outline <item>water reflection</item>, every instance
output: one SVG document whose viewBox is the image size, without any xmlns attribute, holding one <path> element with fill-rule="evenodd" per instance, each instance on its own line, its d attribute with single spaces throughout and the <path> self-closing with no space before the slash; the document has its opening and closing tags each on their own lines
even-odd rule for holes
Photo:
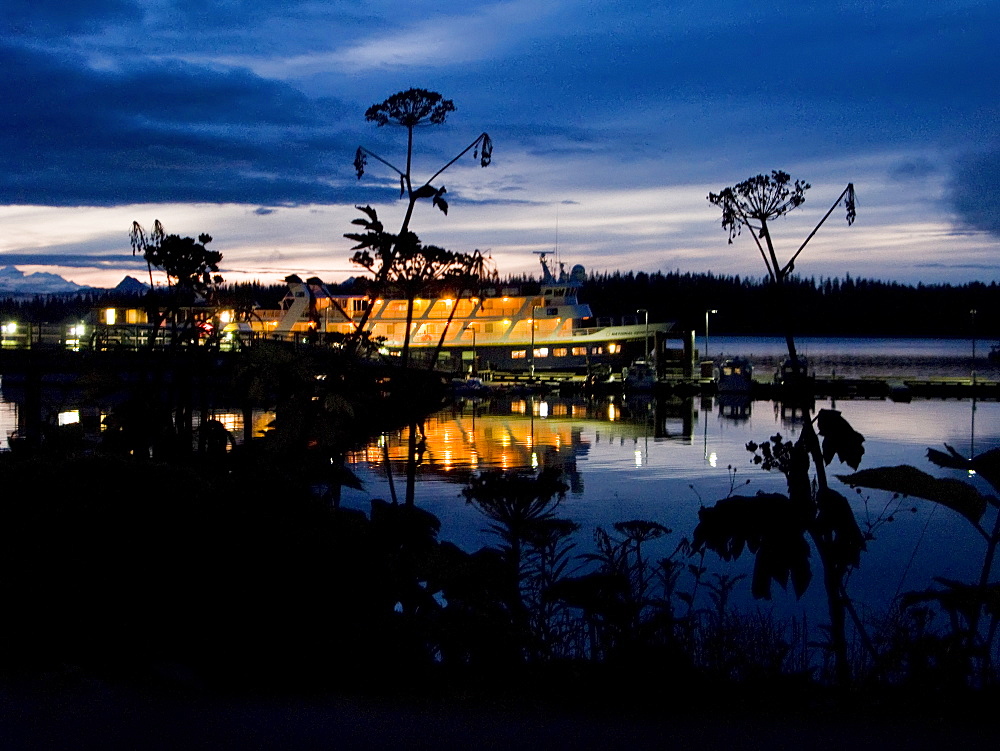
<svg viewBox="0 0 1000 751">
<path fill-rule="evenodd" d="M 581 526 L 577 549 L 586 551 L 595 527 L 633 519 L 654 520 L 674 530 L 658 553 L 666 556 L 697 524 L 699 509 L 733 493 L 783 492 L 785 479 L 778 473 L 765 473 L 751 464 L 746 442 L 765 440 L 776 433 L 794 441 L 800 431 L 802 414 L 785 409 L 779 403 L 712 397 L 690 399 L 612 398 L 605 399 L 515 397 L 485 401 L 463 400 L 425 419 L 418 437 L 422 452 L 415 502 L 442 520 L 441 537 L 472 551 L 490 542 L 483 530 L 486 522 L 459 494 L 469 474 L 487 468 L 516 469 L 563 468 L 571 490 L 560 512 Z M 815 408 L 837 408 L 866 439 L 862 468 L 910 464 L 937 476 L 955 476 L 936 469 L 925 460 L 926 448 L 947 443 L 966 454 L 1000 446 L 1000 403 L 917 399 L 909 403 L 875 400 L 818 400 Z M 924 502 L 910 502 L 872 544 L 851 584 L 881 602 L 902 589 L 926 586 L 932 575 L 966 580 L 981 543 L 953 513 Z M 391 485 L 404 479 L 409 433 L 402 429 L 379 437 L 347 457 L 365 486 L 360 490 L 344 490 L 343 505 L 367 510 L 373 498 L 392 498 Z M 39 419 L 51 425 L 78 423 L 88 435 L 99 437 L 114 402 L 89 402 L 81 393 L 61 388 L 45 389 Z M 26 413 L 23 393 L 4 383 L 4 400 L 0 400 L 0 445 L 6 448 L 8 436 L 20 427 Z M 244 434 L 243 412 L 217 404 L 204 412 L 241 440 Z M 848 496 L 860 521 L 869 514 L 869 501 L 836 482 L 835 487 Z M 259 410 L 252 413 L 251 434 L 266 432 L 275 414 Z M 880 508 L 886 499 L 873 497 L 871 509 Z M 848 468 L 834 465 L 831 475 L 846 473 Z M 978 477 L 969 479 L 989 492 Z M 193 415 L 196 429 L 203 414 Z"/>
<path fill-rule="evenodd" d="M 583 493 L 583 480 L 577 465 L 591 454 L 592 447 L 599 445 L 633 446 L 630 457 L 635 468 L 647 463 L 649 441 L 676 441 L 691 443 L 698 417 L 693 399 L 609 398 L 600 400 L 529 396 L 484 400 L 459 400 L 451 407 L 427 418 L 419 428 L 424 476 L 464 483 L 470 472 L 486 469 L 535 469 L 558 467 L 565 473 L 573 493 Z M 359 451 L 349 454 L 348 461 L 373 467 L 388 461 L 396 472 L 405 465 L 410 437 L 408 428 L 384 435 Z"/>
<path fill-rule="evenodd" d="M 560 511 L 582 527 L 576 541 L 579 552 L 589 551 L 594 529 L 633 519 L 654 520 L 673 530 L 656 554 L 669 555 L 682 537 L 689 536 L 697 523 L 699 509 L 733 493 L 785 492 L 784 476 L 754 467 L 745 443 L 765 440 L 777 433 L 793 441 L 800 433 L 802 414 L 770 402 L 735 404 L 708 397 L 659 403 L 653 400 L 524 399 L 462 402 L 427 419 L 424 429 L 427 447 L 417 486 L 416 503 L 442 519 L 441 537 L 472 551 L 490 542 L 483 519 L 460 495 L 461 483 L 474 471 L 489 467 L 524 469 L 561 464 L 572 488 Z M 1000 403 L 919 399 L 907 404 L 878 400 L 817 400 L 816 409 L 837 409 L 867 439 L 861 468 L 911 464 L 935 476 L 956 476 L 926 462 L 926 448 L 948 443 L 964 454 L 1000 445 Z M 906 501 L 892 523 L 882 527 L 864 555 L 861 568 L 852 576 L 851 589 L 860 600 L 876 606 L 900 591 L 927 586 L 935 575 L 964 580 L 973 574 L 981 543 L 958 515 L 923 501 Z M 377 440 L 351 457 L 366 488 L 345 494 L 345 503 L 364 509 L 373 497 L 389 497 L 385 463 Z M 884 507 L 888 494 L 857 495 L 834 478 L 831 485 L 848 497 L 862 526 Z M 407 431 L 382 437 L 396 478 L 403 476 Z M 786 605 L 822 608 L 820 588 L 813 588 L 799 604 L 789 594 Z M 746 572 L 750 558 L 731 564 L 708 560 L 714 571 Z M 851 469 L 834 461 L 829 474 L 849 474 Z M 972 477 L 983 492 L 990 491 L 980 479 Z"/>
</svg>

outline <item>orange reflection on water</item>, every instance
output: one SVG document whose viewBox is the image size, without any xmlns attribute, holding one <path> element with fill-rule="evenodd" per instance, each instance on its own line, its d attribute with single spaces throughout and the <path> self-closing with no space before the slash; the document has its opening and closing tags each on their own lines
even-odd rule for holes
<svg viewBox="0 0 1000 751">
<path fill-rule="evenodd" d="M 525 417 L 516 412 L 508 417 L 493 415 L 486 417 L 463 414 L 440 413 L 427 419 L 422 430 L 417 429 L 418 450 L 422 452 L 421 466 L 445 472 L 461 469 L 472 470 L 493 467 L 506 469 L 545 466 L 554 455 L 572 454 L 575 445 L 580 443 L 579 429 L 574 430 L 572 423 Z M 389 460 L 396 465 L 407 462 L 409 442 L 409 428 L 384 435 Z M 385 461 L 385 452 L 375 442 L 349 455 L 347 461 L 378 463 Z M 512 412 L 521 406 L 528 413 L 527 404 L 511 404 Z"/>
</svg>

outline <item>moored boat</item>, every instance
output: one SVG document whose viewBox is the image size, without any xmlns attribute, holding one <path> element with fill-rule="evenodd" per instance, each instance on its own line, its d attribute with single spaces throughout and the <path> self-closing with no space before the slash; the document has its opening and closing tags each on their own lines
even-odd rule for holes
<svg viewBox="0 0 1000 751">
<path fill-rule="evenodd" d="M 725 359 L 720 366 L 717 382 L 717 388 L 720 393 L 749 393 L 753 385 L 753 365 L 748 359 L 738 356 Z"/>
<path fill-rule="evenodd" d="M 318 279 L 286 278 L 289 288 L 279 311 L 260 311 L 261 331 L 266 337 L 306 342 L 327 341 L 358 333 L 364 320 L 364 333 L 379 343 L 383 355 L 398 355 L 405 345 L 408 316 L 410 358 L 425 361 L 434 358 L 436 368 L 455 372 L 475 370 L 568 370 L 607 365 L 617 371 L 634 360 L 646 358 L 680 359 L 664 346 L 669 335 L 680 337 L 672 323 L 639 323 L 638 317 L 616 320 L 596 318 L 587 304 L 578 301 L 578 292 L 586 277 L 584 266 L 574 266 L 568 275 L 563 268 L 554 275 L 541 253 L 542 282 L 517 286 L 487 285 L 475 294 L 442 293 L 439 297 L 414 299 L 411 312 L 407 300 L 356 294 L 334 294 Z"/>
</svg>

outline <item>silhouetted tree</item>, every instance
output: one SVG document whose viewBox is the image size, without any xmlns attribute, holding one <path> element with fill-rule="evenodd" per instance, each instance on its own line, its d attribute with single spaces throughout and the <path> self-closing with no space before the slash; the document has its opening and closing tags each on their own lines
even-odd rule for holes
<svg viewBox="0 0 1000 751">
<path fill-rule="evenodd" d="M 224 280 L 217 273 L 223 256 L 220 252 L 206 249 L 213 237 L 204 233 L 200 234 L 197 242 L 192 238 L 166 234 L 161 223 L 156 220 L 153 231 L 148 234 L 138 222 L 133 222 L 130 237 L 133 254 L 141 252 L 149 267 L 151 287 L 147 296 L 149 314 L 153 321 L 150 342 L 154 342 L 156 331 L 170 313 L 176 314 L 182 305 L 190 305 L 197 301 L 212 302 L 217 288 Z M 162 270 L 167 278 L 168 293 L 165 310 L 160 309 L 153 283 L 152 271 L 154 267 Z M 195 323 L 190 315 L 185 327 L 190 330 Z M 174 340 L 176 344 L 177 334 L 175 329 Z"/>
</svg>

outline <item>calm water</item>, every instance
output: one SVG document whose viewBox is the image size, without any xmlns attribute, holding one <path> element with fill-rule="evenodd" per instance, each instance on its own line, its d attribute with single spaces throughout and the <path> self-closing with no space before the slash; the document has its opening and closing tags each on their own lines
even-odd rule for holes
<svg viewBox="0 0 1000 751">
<path fill-rule="evenodd" d="M 810 370 L 820 376 L 835 374 L 847 377 L 879 376 L 934 377 L 938 376 L 967 377 L 976 369 L 977 376 L 990 380 L 1000 380 L 1000 367 L 988 362 L 987 356 L 995 340 L 976 340 L 975 345 L 975 360 L 973 360 L 973 340 L 967 339 L 830 338 L 812 337 L 796 337 L 796 344 L 799 354 L 807 358 Z M 748 357 L 754 362 L 758 378 L 768 377 L 787 356 L 786 342 L 783 337 L 709 337 L 708 350 L 715 359 L 737 355 Z M 702 351 L 705 347 L 704 336 L 698 336 L 696 346 Z"/>
<path fill-rule="evenodd" d="M 462 485 L 472 472 L 486 468 L 529 469 L 558 464 L 565 472 L 570 489 L 559 512 L 582 526 L 575 539 L 579 552 L 590 548 L 594 528 L 633 518 L 659 521 L 674 530 L 656 552 L 667 556 L 696 527 L 698 509 L 736 492 L 784 491 L 784 477 L 755 468 L 744 445 L 750 440 L 761 442 L 777 432 L 794 439 L 801 424 L 773 403 L 727 404 L 717 398 L 656 401 L 620 398 L 601 400 L 547 398 L 462 402 L 429 418 L 425 423 L 426 451 L 418 473 L 416 502 L 442 519 L 441 537 L 472 551 L 492 542 L 483 519 L 461 496 Z M 927 502 L 907 501 L 897 509 L 893 522 L 880 526 L 850 589 L 865 604 L 878 608 L 898 591 L 926 587 L 934 575 L 966 580 L 975 575 L 984 547 L 961 517 Z M 925 460 L 926 448 L 947 443 L 966 455 L 1000 445 L 1000 403 L 917 399 L 907 405 L 878 400 L 818 401 L 816 408 L 837 408 L 866 439 L 862 468 L 910 463 L 937 476 L 958 476 L 935 468 Z M 816 374 L 968 377 L 974 365 L 979 378 L 1000 380 L 1000 373 L 985 362 L 990 342 L 979 342 L 974 363 L 971 340 L 802 339 L 797 342 Z M 398 495 L 404 494 L 406 431 L 380 437 L 350 458 L 365 490 L 344 490 L 344 504 L 367 510 L 372 498 L 391 498 L 385 458 L 389 458 Z M 784 358 L 784 339 L 711 337 L 710 352 L 751 356 L 762 379 Z M 872 492 L 868 501 L 834 480 L 834 486 L 849 497 L 862 524 L 882 512 L 889 494 Z M 17 425 L 16 405 L 0 399 L 0 448 Z M 242 414 L 235 412 L 214 415 L 238 436 L 242 430 Z M 59 421 L 81 419 L 77 406 L 69 404 L 51 406 Z M 747 572 L 749 559 L 726 566 L 710 555 L 708 562 L 714 571 Z M 813 586 L 802 604 L 809 609 L 817 606 L 820 588 Z M 799 608 L 790 595 L 776 598 L 776 608 Z M 851 469 L 834 463 L 829 474 L 848 474 Z M 260 414 L 260 427 L 265 427 L 273 415 Z M 974 477 L 969 479 L 988 492 L 985 483 Z"/>
<path fill-rule="evenodd" d="M 784 477 L 755 468 L 744 445 L 750 440 L 760 442 L 777 433 L 794 439 L 801 423 L 772 402 L 730 405 L 716 398 L 660 401 L 620 398 L 603 400 L 545 398 L 463 402 L 426 420 L 426 450 L 416 486 L 416 502 L 442 519 L 441 536 L 471 550 L 491 542 L 483 517 L 465 503 L 460 491 L 469 473 L 486 468 L 536 468 L 553 464 L 564 468 L 570 489 L 559 511 L 582 526 L 575 540 L 580 551 L 590 548 L 594 529 L 632 518 L 659 521 L 674 530 L 658 552 L 665 556 L 696 527 L 698 509 L 736 492 L 784 491 Z M 862 525 L 894 510 L 893 521 L 880 525 L 859 570 L 852 576 L 851 589 L 863 604 L 878 608 L 900 590 L 928 587 L 934 575 L 966 580 L 975 575 L 983 550 L 981 541 L 956 514 L 923 501 L 908 501 L 884 511 L 890 494 L 874 492 L 861 497 L 835 479 L 832 484 L 850 499 Z M 837 408 L 866 439 L 862 469 L 908 463 L 937 476 L 960 477 L 957 473 L 938 470 L 925 459 L 927 448 L 949 444 L 966 455 L 1000 445 L 1000 403 L 919 399 L 905 405 L 879 400 L 818 401 L 815 408 Z M 835 370 L 842 375 L 968 376 L 973 363 L 969 340 L 858 340 L 801 339 L 800 348 L 820 375 Z M 352 458 L 366 490 L 346 492 L 345 503 L 365 509 L 372 497 L 391 498 L 384 457 L 390 456 L 397 493 L 403 495 L 406 432 L 384 436 Z M 783 338 L 711 338 L 710 351 L 751 356 L 760 374 L 785 356 Z M 998 378 L 984 358 L 990 347 L 979 342 L 977 372 L 980 378 Z M 749 558 L 728 567 L 710 555 L 711 570 L 736 573 L 749 571 Z M 814 585 L 801 604 L 810 609 L 819 605 L 820 589 Z M 790 595 L 776 598 L 776 608 L 798 607 Z M 852 469 L 834 462 L 830 474 L 849 474 Z M 969 480 L 988 493 L 989 487 L 975 476 Z"/>
</svg>

